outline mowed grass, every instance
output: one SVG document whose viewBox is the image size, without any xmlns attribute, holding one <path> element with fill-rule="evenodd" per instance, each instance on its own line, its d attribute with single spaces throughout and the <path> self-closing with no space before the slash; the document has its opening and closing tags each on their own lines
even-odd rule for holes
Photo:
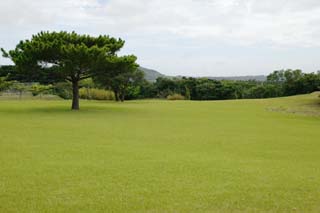
<svg viewBox="0 0 320 213">
<path fill-rule="evenodd" d="M 279 99 L 194 102 L 190 101 L 132 101 L 124 103 L 81 101 L 82 109 L 78 112 L 69 111 L 70 101 L 44 100 L 0 101 L 0 212 L 244 212 L 320 212 L 320 118 L 317 114 L 320 110 L 318 94 L 313 94 Z"/>
</svg>

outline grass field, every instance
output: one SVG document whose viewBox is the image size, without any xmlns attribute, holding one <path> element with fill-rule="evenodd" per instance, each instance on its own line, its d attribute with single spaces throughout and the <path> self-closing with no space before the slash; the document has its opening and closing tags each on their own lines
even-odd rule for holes
<svg viewBox="0 0 320 213">
<path fill-rule="evenodd" d="M 69 110 L 70 102 L 55 100 L 0 100 L 0 212 L 191 212 L 320 212 L 320 103 L 317 92 L 315 94 L 276 99 L 201 102 L 183 101 L 134 101 L 124 103 L 81 101 L 81 111 L 73 112 Z"/>
</svg>

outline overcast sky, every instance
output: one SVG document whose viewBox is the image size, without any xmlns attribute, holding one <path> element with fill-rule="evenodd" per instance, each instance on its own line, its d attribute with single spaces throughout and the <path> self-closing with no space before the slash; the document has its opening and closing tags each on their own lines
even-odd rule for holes
<svg viewBox="0 0 320 213">
<path fill-rule="evenodd" d="M 300 68 L 307 72 L 317 71 L 320 67 L 320 0 L 315 0 L 0 0 L 0 46 L 8 49 L 13 48 L 20 40 L 30 38 L 31 35 L 43 30 L 65 30 L 94 35 L 105 34 L 122 38 L 127 42 L 120 54 L 134 54 L 138 56 L 138 63 L 142 66 L 154 69 L 169 75 L 208 76 L 222 76 L 266 74 L 276 69 L 289 68 Z M 0 64 L 9 64 L 8 60 L 0 57 Z"/>
</svg>

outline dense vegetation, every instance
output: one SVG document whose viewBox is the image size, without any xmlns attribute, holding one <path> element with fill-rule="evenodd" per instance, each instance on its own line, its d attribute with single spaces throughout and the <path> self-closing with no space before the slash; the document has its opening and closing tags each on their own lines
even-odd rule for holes
<svg viewBox="0 0 320 213">
<path fill-rule="evenodd" d="M 216 100 L 239 99 L 264 98 L 269 98 L 311 93 L 320 89 L 320 72 L 316 73 L 304 73 L 300 70 L 285 70 L 275 71 L 267 76 L 267 80 L 262 82 L 253 80 L 245 81 L 221 80 L 214 80 L 206 78 L 188 78 L 184 77 L 180 78 L 171 78 L 161 77 L 157 78 L 156 82 L 150 82 L 143 79 L 143 73 L 134 67 L 129 69 L 134 71 L 126 72 L 123 68 L 132 66 L 136 66 L 135 63 L 136 58 L 131 56 L 124 59 L 120 57 L 120 62 L 115 62 L 116 68 L 113 68 L 112 75 L 97 75 L 96 80 L 90 79 L 80 81 L 79 87 L 82 88 L 80 98 L 99 100 L 126 100 L 156 98 L 174 100 L 179 100 L 183 99 L 190 100 Z M 0 76 L 8 76 L 1 79 L 0 84 L 2 84 L 3 89 L 16 84 L 9 84 L 10 80 L 20 80 L 19 75 L 15 73 L 13 66 L 4 66 L 0 68 Z M 52 83 L 52 93 L 66 99 L 72 98 L 72 88 L 70 83 Z M 109 94 L 108 98 L 96 97 L 85 97 L 84 90 L 88 93 L 91 90 L 100 91 L 104 93 L 111 89 L 115 95 Z"/>
<path fill-rule="evenodd" d="M 163 98 L 173 94 L 180 94 L 186 97 L 184 99 L 199 100 L 219 100 L 232 99 L 255 98 L 265 98 L 286 96 L 300 94 L 304 94 L 319 90 L 320 88 L 320 72 L 316 73 L 304 73 L 300 70 L 282 70 L 276 71 L 267 76 L 267 81 L 262 82 L 249 80 L 249 81 L 212 80 L 205 78 L 177 78 L 173 79 L 167 78 L 158 78 L 155 83 L 149 83 L 145 82 L 145 84 L 141 86 L 140 94 L 142 97 L 155 98 Z"/>
</svg>

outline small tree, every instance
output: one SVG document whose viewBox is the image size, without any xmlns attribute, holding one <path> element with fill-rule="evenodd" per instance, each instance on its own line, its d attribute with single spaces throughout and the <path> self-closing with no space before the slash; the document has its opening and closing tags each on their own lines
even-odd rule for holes
<svg viewBox="0 0 320 213">
<path fill-rule="evenodd" d="M 128 88 L 136 85 L 143 80 L 143 72 L 138 69 L 139 65 L 136 62 L 137 58 L 131 54 L 130 56 L 114 57 L 108 58 L 100 68 L 110 70 L 110 72 L 103 72 L 103 70 L 98 71 L 94 79 L 97 83 L 105 87 L 113 90 L 115 94 L 116 101 L 124 101 L 126 93 Z"/>
<path fill-rule="evenodd" d="M 33 36 L 31 40 L 21 41 L 14 50 L 7 52 L 3 49 L 1 49 L 4 57 L 10 58 L 15 64 L 20 72 L 31 72 L 30 75 L 40 73 L 47 73 L 46 71 L 52 72 L 56 74 L 57 78 L 71 82 L 73 94 L 72 103 L 72 110 L 79 110 L 79 81 L 92 77 L 94 69 L 98 68 L 99 62 L 103 61 L 108 57 L 113 56 L 124 46 L 124 41 L 120 39 L 116 39 L 105 35 L 96 37 L 94 37 L 87 35 L 80 35 L 74 32 L 70 33 L 66 32 L 41 32 Z M 38 79 L 38 74 L 34 76 Z M 108 72 L 108 70 L 103 70 L 104 72 Z"/>
<path fill-rule="evenodd" d="M 190 90 L 186 85 L 185 88 L 185 98 L 186 100 L 190 100 L 191 98 Z"/>
<path fill-rule="evenodd" d="M 53 85 L 45 85 L 37 84 L 33 84 L 30 89 L 31 92 L 33 96 L 35 96 L 39 95 L 40 97 L 41 98 L 42 98 L 42 94 L 46 93 L 51 91 L 53 87 L 51 86 Z"/>
<path fill-rule="evenodd" d="M 22 98 L 22 96 L 23 92 L 27 90 L 27 88 L 25 84 L 19 82 L 15 82 L 9 87 L 12 89 L 17 92 L 18 92 L 19 96 L 20 101 Z"/>
<path fill-rule="evenodd" d="M 9 89 L 12 84 L 12 81 L 7 81 L 7 77 L 0 77 L 0 93 L 4 91 L 5 90 Z"/>
</svg>

